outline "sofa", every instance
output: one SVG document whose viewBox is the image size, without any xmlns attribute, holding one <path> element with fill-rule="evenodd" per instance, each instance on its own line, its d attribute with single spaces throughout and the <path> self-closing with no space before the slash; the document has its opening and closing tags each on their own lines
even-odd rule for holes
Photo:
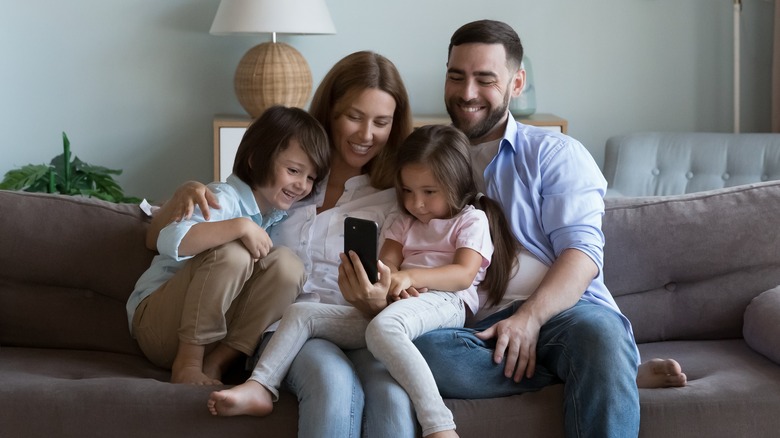
<svg viewBox="0 0 780 438">
<path fill-rule="evenodd" d="M 608 196 L 653 196 L 689 193 L 780 179 L 780 134 L 762 133 L 654 132 L 638 132 L 610 137 L 606 143 L 603 171 L 608 183 Z"/>
<path fill-rule="evenodd" d="M 296 398 L 285 392 L 270 417 L 212 417 L 204 406 L 212 387 L 169 384 L 169 372 L 148 363 L 129 334 L 124 305 L 137 277 L 147 268 L 154 254 L 143 245 L 147 221 L 136 205 L 116 204 L 80 197 L 0 191 L 0 437 L 27 437 L 295 437 L 298 412 Z M 643 358 L 672 357 L 681 363 L 690 381 L 685 388 L 641 389 L 641 437 L 776 437 L 780 428 L 780 327 L 775 319 L 780 313 L 780 261 L 780 182 L 766 182 L 697 193 L 657 197 L 608 197 L 603 225 L 606 238 L 604 276 L 621 309 L 631 319 Z M 562 385 L 554 385 L 537 392 L 496 399 L 449 400 L 461 437 L 563 437 Z M 229 375 L 225 383 L 237 383 L 247 376 L 240 367 Z"/>
</svg>

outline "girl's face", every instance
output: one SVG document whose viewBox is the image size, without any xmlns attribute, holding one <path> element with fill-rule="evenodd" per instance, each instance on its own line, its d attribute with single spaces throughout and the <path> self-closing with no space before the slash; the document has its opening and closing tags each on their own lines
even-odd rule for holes
<svg viewBox="0 0 780 438">
<path fill-rule="evenodd" d="M 316 175 L 314 164 L 300 146 L 298 140 L 294 137 L 289 140 L 288 147 L 280 152 L 274 164 L 273 177 L 273 183 L 267 186 L 255 188 L 253 192 L 258 205 L 262 214 L 268 214 L 272 209 L 285 210 L 289 209 L 294 202 L 306 196 L 311 192 Z"/>
<path fill-rule="evenodd" d="M 393 116 L 396 106 L 394 98 L 387 92 L 377 89 L 365 89 L 357 94 L 354 99 L 336 116 L 332 125 L 332 140 L 335 153 L 334 160 L 338 160 L 354 169 L 361 169 L 372 159 L 377 155 L 386 144 L 392 128 Z"/>
<path fill-rule="evenodd" d="M 422 164 L 405 164 L 401 169 L 402 190 L 404 207 L 419 221 L 426 224 L 432 219 L 444 219 L 451 217 L 451 209 L 447 199 L 447 193 L 445 189 L 435 177 L 428 167 Z"/>
</svg>

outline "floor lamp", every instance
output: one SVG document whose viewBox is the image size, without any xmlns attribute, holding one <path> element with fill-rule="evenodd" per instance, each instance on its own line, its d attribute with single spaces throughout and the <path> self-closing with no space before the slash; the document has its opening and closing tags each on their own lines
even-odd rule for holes
<svg viewBox="0 0 780 438">
<path fill-rule="evenodd" d="M 267 108 L 274 105 L 303 107 L 309 99 L 312 89 L 312 78 L 310 69 L 304 57 L 292 46 L 276 41 L 276 33 L 303 34 L 335 34 L 335 28 L 324 0 L 221 0 L 210 31 L 213 35 L 250 34 L 272 34 L 272 41 L 251 48 L 242 58 L 236 70 L 234 81 L 236 95 L 243 108 L 255 119 Z"/>
<path fill-rule="evenodd" d="M 742 3 L 741 0 L 733 0 L 733 30 L 734 34 L 733 39 L 733 52 L 734 58 L 733 75 L 734 79 L 733 88 L 734 110 L 734 133 L 740 133 L 740 19 L 742 7 Z"/>
</svg>

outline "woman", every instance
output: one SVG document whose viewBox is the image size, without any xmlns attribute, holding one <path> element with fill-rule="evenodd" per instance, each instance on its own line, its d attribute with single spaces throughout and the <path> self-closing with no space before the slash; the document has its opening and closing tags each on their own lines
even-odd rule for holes
<svg viewBox="0 0 780 438">
<path fill-rule="evenodd" d="M 408 95 L 397 69 L 387 58 L 372 52 L 364 51 L 348 55 L 332 67 L 320 84 L 312 100 L 309 112 L 323 125 L 330 140 L 332 158 L 330 172 L 319 194 L 290 208 L 285 225 L 270 233 L 274 245 L 288 246 L 300 257 L 309 276 L 298 300 L 353 305 L 363 310 L 375 311 L 385 306 L 385 296 L 341 296 L 338 283 L 339 254 L 343 249 L 343 220 L 348 215 L 374 220 L 381 226 L 388 216 L 396 212 L 392 167 L 395 152 L 401 142 L 411 131 L 411 116 Z M 381 364 L 365 349 L 344 351 L 328 341 L 313 338 L 306 343 L 294 361 L 285 381 L 288 389 L 297 395 L 299 402 L 299 437 L 358 437 L 362 431 L 364 436 L 414 436 L 417 428 L 409 398 Z M 187 183 L 155 217 L 146 242 L 154 249 L 158 230 L 170 221 L 191 214 L 193 200 L 211 196 L 200 183 Z"/>
</svg>

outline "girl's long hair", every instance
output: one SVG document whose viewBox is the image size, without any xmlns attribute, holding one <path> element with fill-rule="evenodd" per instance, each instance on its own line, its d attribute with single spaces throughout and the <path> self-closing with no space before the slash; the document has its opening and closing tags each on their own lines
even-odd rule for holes
<svg viewBox="0 0 780 438">
<path fill-rule="evenodd" d="M 494 250 L 485 278 L 480 286 L 488 290 L 488 305 L 498 304 L 505 294 L 510 279 L 516 270 L 517 256 L 520 246 L 512 231 L 501 207 L 496 201 L 478 192 L 473 173 L 468 149 L 470 145 L 466 136 L 456 128 L 446 125 L 428 125 L 416 129 L 406 138 L 399 148 L 396 163 L 396 189 L 398 204 L 405 213 L 410 214 L 404 207 L 400 169 L 407 164 L 423 164 L 429 168 L 442 187 L 446 190 L 451 215 L 458 214 L 468 203 L 484 211 L 487 217 Z"/>
</svg>

